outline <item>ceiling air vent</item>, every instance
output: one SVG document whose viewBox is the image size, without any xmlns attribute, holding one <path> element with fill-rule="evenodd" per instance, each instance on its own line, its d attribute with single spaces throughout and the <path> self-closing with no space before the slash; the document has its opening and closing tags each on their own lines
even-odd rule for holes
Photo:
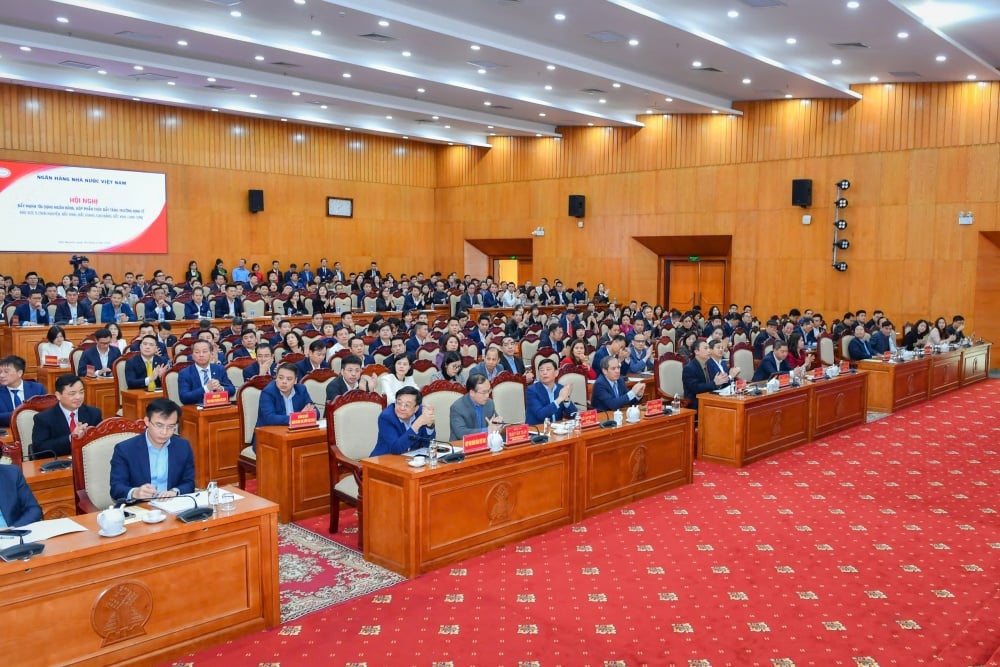
<svg viewBox="0 0 1000 667">
<path fill-rule="evenodd" d="M 626 41 L 626 37 L 620 34 L 610 30 L 604 30 L 588 33 L 587 32 L 586 36 L 603 43 L 613 43 Z"/>
<path fill-rule="evenodd" d="M 230 86 L 219 84 L 208 84 L 203 87 L 205 87 L 213 90 L 222 91 L 227 91 L 236 89 L 232 86 Z"/>
<path fill-rule="evenodd" d="M 715 67 L 709 66 L 703 66 L 690 69 L 697 71 L 708 72 L 720 73 L 723 71 Z"/>
<path fill-rule="evenodd" d="M 492 61 L 480 60 L 478 61 L 466 61 L 468 65 L 481 69 L 491 70 L 504 66 L 500 64 Z"/>
<path fill-rule="evenodd" d="M 301 66 L 297 64 L 281 61 L 277 61 L 269 63 L 272 66 L 284 68 L 297 68 Z"/>
<path fill-rule="evenodd" d="M 394 37 L 372 32 L 374 33 L 370 33 L 359 35 L 359 37 L 370 40 L 378 42 L 386 42 L 395 41 Z"/>
<path fill-rule="evenodd" d="M 115 33 L 115 36 L 126 39 L 145 42 L 157 42 L 163 40 L 162 36 L 152 34 L 126 30 Z"/>
<path fill-rule="evenodd" d="M 504 110 L 511 110 L 512 108 L 508 106 L 494 104 L 490 107 L 492 111 L 493 110 L 501 111 Z"/>
<path fill-rule="evenodd" d="M 93 64 L 70 60 L 66 60 L 59 63 L 61 66 L 78 69 L 85 70 L 94 70 L 99 68 L 99 66 Z"/>
<path fill-rule="evenodd" d="M 581 89 L 580 92 L 591 95 L 605 94 L 606 91 L 600 89 L 594 88 L 589 88 L 585 89 Z"/>
<path fill-rule="evenodd" d="M 897 78 L 922 78 L 922 74 L 914 71 L 891 71 L 887 73 L 889 73 L 892 77 Z"/>
<path fill-rule="evenodd" d="M 741 0 L 742 3 L 753 8 L 761 8 L 787 6 L 786 4 L 780 0 Z"/>
<path fill-rule="evenodd" d="M 842 49 L 866 49 L 870 47 L 866 44 L 861 42 L 845 42 L 843 43 L 832 43 L 831 46 L 835 48 Z"/>
<path fill-rule="evenodd" d="M 213 4 L 227 7 L 231 7 L 242 3 L 242 0 L 205 0 L 208 2 Z"/>
<path fill-rule="evenodd" d="M 130 75 L 128 77 L 136 80 L 157 82 L 177 79 L 177 77 L 168 75 L 144 72 L 145 73 L 138 73 Z"/>
</svg>

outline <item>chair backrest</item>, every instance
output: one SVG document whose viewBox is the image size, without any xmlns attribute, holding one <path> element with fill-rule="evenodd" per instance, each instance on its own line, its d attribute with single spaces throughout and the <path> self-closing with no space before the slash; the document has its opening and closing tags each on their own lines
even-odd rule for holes
<svg viewBox="0 0 1000 667">
<path fill-rule="evenodd" d="M 179 405 L 182 405 L 179 390 L 179 381 L 178 376 L 180 372 L 194 362 L 186 361 L 185 362 L 174 364 L 170 368 L 164 375 L 162 379 L 162 383 L 166 397 Z"/>
<path fill-rule="evenodd" d="M 661 337 L 665 336 L 671 340 L 676 347 L 676 329 L 671 325 L 666 325 L 661 331 Z"/>
<path fill-rule="evenodd" d="M 585 371 L 582 367 L 575 365 L 566 365 L 560 367 L 557 377 L 557 382 L 565 386 L 571 387 L 571 400 L 580 405 L 587 405 L 587 379 Z"/>
<path fill-rule="evenodd" d="M 412 376 L 418 387 L 423 387 L 429 384 L 432 376 L 438 372 L 438 368 L 431 361 L 424 359 L 419 359 L 414 362 Z"/>
<path fill-rule="evenodd" d="M 285 313 L 284 304 L 285 306 L 285 299 L 281 298 L 274 298 L 272 301 L 272 312 L 276 314 L 284 315 Z"/>
<path fill-rule="evenodd" d="M 71 362 L 71 372 L 76 373 L 83 353 L 88 349 L 95 346 L 97 343 L 89 342 L 85 342 L 74 348 L 70 356 Z"/>
<path fill-rule="evenodd" d="M 427 360 L 432 362 L 436 361 L 439 350 L 439 346 L 435 343 L 426 343 L 418 348 L 417 356 L 417 360 Z"/>
<path fill-rule="evenodd" d="M 374 448 L 378 434 L 378 417 L 386 405 L 384 396 L 372 392 L 352 391 L 342 395 L 335 401 L 326 403 L 327 427 L 327 437 L 329 445 L 336 448 L 345 457 L 356 461 L 369 456 Z"/>
<path fill-rule="evenodd" d="M 237 392 L 244 382 L 243 375 L 243 370 L 256 361 L 252 358 L 248 357 L 242 357 L 233 360 L 225 366 L 226 373 L 228 378 L 233 385 Z"/>
<path fill-rule="evenodd" d="M 545 346 L 539 348 L 532 360 L 532 366 L 536 375 L 538 372 L 538 365 L 545 359 L 550 359 L 556 363 L 558 367 L 561 361 L 557 352 L 550 346 Z"/>
<path fill-rule="evenodd" d="M 171 304 L 177 320 L 182 320 L 185 315 L 185 300 L 178 299 L 172 302 Z"/>
<path fill-rule="evenodd" d="M 520 345 L 521 357 L 525 364 L 530 366 L 538 350 L 540 343 L 539 339 L 532 335 L 526 335 L 522 340 Z"/>
<path fill-rule="evenodd" d="M 134 310 L 137 320 L 137 321 L 141 322 L 145 320 L 146 301 L 137 301 L 134 306 Z"/>
<path fill-rule="evenodd" d="M 122 408 L 122 392 L 127 388 L 127 384 L 125 376 L 125 365 L 128 359 L 140 355 L 138 350 L 133 352 L 127 352 L 116 359 L 112 366 L 116 388 L 117 400 L 117 406 L 119 413 Z"/>
<path fill-rule="evenodd" d="M 346 350 L 341 350 L 334 354 L 329 360 L 330 367 L 333 372 L 340 375 L 343 359 L 352 354 L 350 350 Z"/>
<path fill-rule="evenodd" d="M 504 370 L 496 376 L 492 383 L 492 395 L 496 410 L 507 423 L 524 423 L 526 416 L 526 400 L 525 396 L 526 382 L 522 376 Z"/>
<path fill-rule="evenodd" d="M 684 358 L 679 355 L 670 353 L 661 356 L 657 364 L 657 370 L 656 374 L 658 391 L 664 396 L 668 397 L 679 396 L 683 397 L 684 391 L 682 378 L 683 368 L 685 364 Z"/>
<path fill-rule="evenodd" d="M 377 348 L 372 354 L 374 361 L 378 364 L 382 364 L 386 358 L 392 354 L 390 346 L 382 346 Z"/>
<path fill-rule="evenodd" d="M 145 423 L 141 420 L 131 420 L 112 416 L 79 436 L 72 436 L 70 440 L 73 460 L 73 483 L 78 513 L 85 513 L 94 509 L 105 509 L 113 503 L 110 491 L 110 464 L 115 446 L 124 440 L 145 432 Z"/>
<path fill-rule="evenodd" d="M 305 386 L 310 397 L 311 402 L 318 406 L 323 406 L 326 402 L 326 392 L 328 384 L 337 377 L 337 373 L 328 369 L 319 369 L 308 372 L 300 381 Z"/>
<path fill-rule="evenodd" d="M 48 394 L 30 397 L 13 411 L 10 421 L 11 436 L 14 441 L 20 441 L 22 445 L 22 451 L 25 455 L 33 453 L 31 447 L 33 440 L 34 417 L 38 413 L 55 405 L 59 401 L 55 395 Z"/>
<path fill-rule="evenodd" d="M 841 354 L 841 358 L 846 359 L 850 359 L 849 346 L 851 342 L 855 339 L 855 336 L 851 334 L 844 334 L 840 340 Z"/>
<path fill-rule="evenodd" d="M 741 343 L 734 346 L 730 351 L 730 368 L 740 368 L 740 378 L 749 381 L 753 376 L 755 369 L 753 351 L 753 347 L 748 343 Z"/>
<path fill-rule="evenodd" d="M 342 296 L 338 296 L 334 301 L 335 310 L 340 313 L 350 312 L 352 308 L 352 299 L 348 296 L 344 295 Z"/>
<path fill-rule="evenodd" d="M 734 345 L 749 343 L 749 336 L 742 328 L 738 328 L 733 335 L 732 341 Z"/>
<path fill-rule="evenodd" d="M 450 411 L 453 403 L 467 393 L 465 387 L 457 383 L 444 380 L 438 380 L 421 388 L 422 404 L 433 406 L 436 418 L 435 423 L 436 439 L 447 441 L 453 440 L 450 430 Z"/>
<path fill-rule="evenodd" d="M 376 312 L 377 297 L 366 295 L 363 299 L 363 308 L 365 312 Z"/>
<path fill-rule="evenodd" d="M 264 316 L 266 308 L 266 302 L 262 300 L 252 300 L 248 298 L 245 298 L 242 303 L 243 307 L 243 314 L 244 318 L 259 318 Z"/>
<path fill-rule="evenodd" d="M 465 338 L 460 341 L 460 347 L 459 351 L 461 355 L 466 356 L 479 357 L 479 348 L 475 341 L 469 338 Z"/>
<path fill-rule="evenodd" d="M 250 379 L 241 386 L 236 395 L 239 416 L 240 432 L 243 446 L 250 445 L 253 441 L 258 415 L 260 392 L 272 381 L 270 377 L 259 376 Z"/>
<path fill-rule="evenodd" d="M 665 354 L 674 352 L 674 344 L 673 340 L 666 336 L 662 336 L 656 340 L 656 349 L 655 351 L 657 358 Z"/>
<path fill-rule="evenodd" d="M 826 333 L 822 333 L 818 338 L 818 357 L 822 365 L 830 366 L 836 364 L 835 355 L 835 345 L 832 336 Z"/>
</svg>

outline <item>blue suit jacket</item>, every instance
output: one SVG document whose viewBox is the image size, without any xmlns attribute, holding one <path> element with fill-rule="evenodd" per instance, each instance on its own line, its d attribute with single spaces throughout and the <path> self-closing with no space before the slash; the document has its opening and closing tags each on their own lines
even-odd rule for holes
<svg viewBox="0 0 1000 667">
<path fill-rule="evenodd" d="M 77 374 L 82 377 L 86 376 L 86 370 L 88 365 L 94 366 L 95 371 L 100 370 L 105 367 L 101 365 L 100 353 L 95 345 L 84 351 L 81 355 L 77 370 Z M 108 359 L 106 368 L 111 368 L 115 360 L 122 355 L 117 346 L 113 345 L 108 349 Z"/>
<path fill-rule="evenodd" d="M 179 372 L 178 377 L 178 388 L 182 405 L 197 405 L 203 402 L 205 392 L 202 384 L 200 371 L 196 365 L 192 364 Z M 235 395 L 235 388 L 229 379 L 223 366 L 209 363 L 210 378 L 220 381 L 223 390 L 227 392 L 231 397 Z"/>
<path fill-rule="evenodd" d="M 848 353 L 851 360 L 862 360 L 872 358 L 874 355 L 874 350 L 872 350 L 871 345 L 866 343 L 863 339 L 855 338 L 848 344 Z"/>
<path fill-rule="evenodd" d="M 7 427 L 10 425 L 10 419 L 14 410 L 13 398 L 8 388 L 0 387 L 0 426 Z M 46 394 L 44 386 L 36 382 L 23 380 L 21 390 L 21 400 L 22 402 L 32 397 Z"/>
<path fill-rule="evenodd" d="M 0 465 L 0 510 L 8 526 L 13 527 L 26 525 L 43 519 L 42 510 L 32 493 L 20 468 L 12 465 Z"/>
<path fill-rule="evenodd" d="M 275 382 L 271 381 L 261 392 L 259 399 L 257 426 L 288 425 L 290 416 L 286 410 L 284 399 Z M 303 385 L 296 383 L 293 387 L 292 406 L 295 411 L 301 411 L 312 403 L 309 393 Z"/>
<path fill-rule="evenodd" d="M 125 370 L 126 384 L 129 389 L 145 389 L 146 367 L 141 355 L 138 355 L 129 359 L 125 363 Z M 152 362 L 154 367 L 161 365 L 168 365 L 168 359 L 162 356 L 154 355 Z M 161 386 L 161 381 L 157 379 L 156 384 L 157 388 Z"/>
<path fill-rule="evenodd" d="M 224 294 L 217 297 L 214 302 L 215 318 L 223 318 L 228 316 L 228 301 Z M 234 300 L 235 316 L 242 316 L 242 301 L 238 297 Z"/>
<path fill-rule="evenodd" d="M 623 378 L 619 378 L 616 384 L 618 392 L 616 397 L 611 384 L 602 372 L 595 381 L 591 397 L 591 407 L 599 411 L 612 411 L 628 405 L 635 405 L 640 402 L 638 398 L 633 398 L 628 394 L 629 389 Z"/>
<path fill-rule="evenodd" d="M 543 423 L 546 418 L 557 421 L 574 416 L 578 410 L 572 400 L 561 404 L 557 404 L 550 400 L 544 385 L 539 381 L 528 386 L 526 390 L 526 423 L 534 425 Z M 553 395 L 558 396 L 563 387 L 556 382 Z"/>
<path fill-rule="evenodd" d="M 68 323 L 71 318 L 71 313 L 69 305 L 64 302 L 57 305 L 55 315 L 55 323 Z M 77 302 L 77 318 L 84 318 L 91 323 L 95 323 L 95 316 L 91 308 L 85 304 Z"/>
<path fill-rule="evenodd" d="M 376 456 L 386 454 L 401 454 L 409 450 L 419 448 L 429 444 L 429 439 L 435 438 L 435 431 L 425 426 L 421 427 L 418 432 L 414 432 L 412 428 L 405 427 L 395 414 L 393 405 L 389 405 L 380 414 L 377 421 L 378 435 L 376 444 L 370 456 Z M 415 419 L 422 414 L 423 408 L 419 406 L 415 414 Z"/>
<path fill-rule="evenodd" d="M 12 318 L 16 316 L 19 320 L 19 325 L 23 326 L 31 321 L 30 303 L 23 303 L 15 308 Z M 37 324 L 42 325 L 49 325 L 48 309 L 44 305 L 40 307 L 37 316 Z"/>
<path fill-rule="evenodd" d="M 260 367 L 259 362 L 255 361 L 242 370 L 244 381 L 247 381 L 260 375 Z M 278 363 L 272 363 L 270 371 L 270 376 L 273 378 L 279 365 Z"/>
<path fill-rule="evenodd" d="M 176 314 L 171 304 L 167 303 L 163 306 L 161 319 L 160 314 L 157 312 L 155 303 L 151 303 L 146 307 L 144 315 L 145 319 L 154 321 L 169 320 L 176 320 Z"/>
<path fill-rule="evenodd" d="M 786 361 L 777 362 L 773 353 L 769 353 L 762 359 L 753 376 L 752 380 L 755 381 L 767 380 L 775 373 L 789 372 L 791 370 Z"/>
<path fill-rule="evenodd" d="M 110 481 L 111 498 L 118 499 L 126 498 L 130 490 L 150 482 L 151 476 L 146 434 L 142 433 L 121 442 L 115 447 L 111 462 Z M 186 440 L 174 435 L 168 445 L 168 463 L 167 490 L 177 488 L 182 494 L 193 492 L 195 487 L 195 473 L 193 452 L 190 443 Z"/>
<path fill-rule="evenodd" d="M 698 405 L 697 399 L 697 395 L 701 393 L 711 392 L 718 388 L 712 380 L 706 380 L 704 371 L 697 359 L 691 359 L 684 367 L 682 371 L 682 382 L 684 389 L 684 397 L 690 402 L 689 407 L 696 410 Z M 710 359 L 707 364 L 709 376 L 713 378 L 713 360 Z"/>
<path fill-rule="evenodd" d="M 295 363 L 299 379 L 303 378 L 307 374 L 313 370 L 311 362 L 307 355 L 307 357 Z M 320 369 L 329 369 L 330 367 L 328 362 L 325 361 L 320 364 Z"/>
<path fill-rule="evenodd" d="M 109 302 L 102 305 L 100 320 L 103 323 L 117 322 L 115 317 L 114 306 Z M 137 319 L 135 314 L 131 307 L 123 301 L 120 307 L 121 313 L 125 314 L 129 322 L 135 322 Z"/>
<path fill-rule="evenodd" d="M 895 341 L 890 341 L 889 337 L 884 335 L 881 331 L 876 331 L 871 337 L 868 343 L 870 349 L 877 354 L 882 354 L 891 350 Z"/>
<path fill-rule="evenodd" d="M 212 310 L 208 302 L 208 301 L 203 300 L 200 307 L 193 300 L 185 303 L 184 314 L 184 319 L 191 319 L 212 318 Z"/>
</svg>

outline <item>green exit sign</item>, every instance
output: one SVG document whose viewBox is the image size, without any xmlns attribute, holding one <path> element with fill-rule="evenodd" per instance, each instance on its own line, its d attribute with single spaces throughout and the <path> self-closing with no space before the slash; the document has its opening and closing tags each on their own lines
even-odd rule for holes
<svg viewBox="0 0 1000 667">
<path fill-rule="evenodd" d="M 510 256 L 510 260 L 516 260 L 517 258 L 517 256 Z"/>
<path fill-rule="evenodd" d="M 700 260 L 700 256 L 689 256 L 689 262 L 699 262 Z"/>
</svg>

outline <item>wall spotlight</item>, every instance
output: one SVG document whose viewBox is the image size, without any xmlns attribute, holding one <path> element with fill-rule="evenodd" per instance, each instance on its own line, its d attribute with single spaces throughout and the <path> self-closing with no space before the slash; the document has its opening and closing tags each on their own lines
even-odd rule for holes
<svg viewBox="0 0 1000 667">
<path fill-rule="evenodd" d="M 839 219 L 834 222 L 836 229 L 841 230 L 845 230 L 848 225 L 847 221 L 843 219 Z"/>
<path fill-rule="evenodd" d="M 850 181 L 846 179 L 843 179 L 837 183 L 837 188 L 841 190 L 848 190 L 850 187 Z"/>
<path fill-rule="evenodd" d="M 849 240 L 845 239 L 839 239 L 834 245 L 838 248 L 844 250 L 848 249 L 850 246 Z"/>
<path fill-rule="evenodd" d="M 838 198 L 835 203 L 836 207 L 842 209 L 847 207 L 848 206 L 848 202 L 849 201 L 844 198 Z"/>
<path fill-rule="evenodd" d="M 840 262 L 833 265 L 836 270 L 842 272 L 846 272 L 848 267 L 847 263 L 845 262 Z"/>
</svg>

